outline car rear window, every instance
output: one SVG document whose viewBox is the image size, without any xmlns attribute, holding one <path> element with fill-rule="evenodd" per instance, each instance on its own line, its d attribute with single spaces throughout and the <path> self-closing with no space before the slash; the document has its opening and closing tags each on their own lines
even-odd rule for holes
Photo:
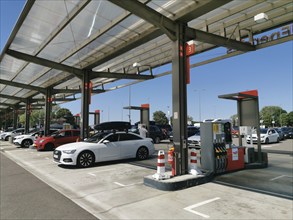
<svg viewBox="0 0 293 220">
<path fill-rule="evenodd" d="M 143 138 L 140 137 L 132 134 L 126 133 L 124 134 L 120 134 L 119 142 L 120 141 L 124 141 L 135 140 L 139 140 Z"/>
</svg>

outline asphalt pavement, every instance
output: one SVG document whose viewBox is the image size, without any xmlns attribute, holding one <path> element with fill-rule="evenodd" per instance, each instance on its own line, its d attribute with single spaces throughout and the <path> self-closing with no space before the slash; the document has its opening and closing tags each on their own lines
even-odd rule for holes
<svg viewBox="0 0 293 220">
<path fill-rule="evenodd" d="M 141 163 L 135 160 L 128 160 L 99 163 L 87 169 L 80 169 L 73 167 L 58 166 L 52 159 L 52 152 L 48 151 L 40 152 L 34 149 L 20 148 L 7 142 L 0 142 L 1 176 L 1 193 L 1 219 L 112 219 L 243 219 L 292 219 L 292 154 L 269 154 L 269 168 L 253 170 L 244 170 L 225 174 L 217 177 L 211 182 L 182 190 L 167 192 L 148 187 L 143 184 L 143 177 L 153 175 L 156 171 L 153 166 L 157 161 L 156 154 Z M 276 149 L 288 150 L 292 148 L 292 140 L 287 140 L 277 144 L 264 145 L 265 149 Z M 168 143 L 161 143 L 156 145 L 156 149 L 168 150 Z"/>
<path fill-rule="evenodd" d="M 1 153 L 0 154 L 1 163 L 0 188 L 1 199 L 0 210 L 0 219 L 35 219 L 39 220 L 46 219 L 54 220 L 67 219 L 76 219 L 80 220 L 85 219 L 97 219 L 97 218 L 55 190 L 15 163 Z"/>
</svg>

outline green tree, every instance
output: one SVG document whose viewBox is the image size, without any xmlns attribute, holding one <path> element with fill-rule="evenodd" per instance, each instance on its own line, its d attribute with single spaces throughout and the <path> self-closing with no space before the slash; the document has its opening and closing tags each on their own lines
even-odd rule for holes
<svg viewBox="0 0 293 220">
<path fill-rule="evenodd" d="M 280 116 L 280 126 L 287 126 L 289 123 L 289 118 L 287 113 L 282 113 Z"/>
<path fill-rule="evenodd" d="M 74 120 L 74 119 L 73 115 L 69 109 L 65 108 L 58 108 L 57 110 L 53 112 L 53 118 L 59 122 L 64 122 L 68 123 L 72 125 L 75 123 Z"/>
<path fill-rule="evenodd" d="M 153 113 L 153 119 L 157 125 L 158 124 L 164 125 L 168 124 L 168 118 L 167 118 L 165 113 L 161 111 L 157 111 Z"/>
<path fill-rule="evenodd" d="M 293 111 L 291 111 L 291 112 L 287 114 L 288 120 L 288 122 L 287 126 L 293 126 Z"/>
<path fill-rule="evenodd" d="M 43 109 L 39 110 L 32 110 L 31 114 L 30 115 L 30 127 L 39 126 L 41 124 L 43 124 L 44 120 L 44 116 L 45 114 Z M 24 113 L 20 115 L 19 116 L 19 123 L 22 123 L 20 124 L 25 125 L 25 113 Z"/>
<path fill-rule="evenodd" d="M 271 122 L 275 121 L 274 126 L 280 126 L 280 115 L 283 113 L 288 113 L 280 107 L 278 106 L 266 106 L 262 108 L 260 112 L 260 117 L 263 121 L 263 124 L 268 127 L 273 126 L 273 123 Z"/>
</svg>

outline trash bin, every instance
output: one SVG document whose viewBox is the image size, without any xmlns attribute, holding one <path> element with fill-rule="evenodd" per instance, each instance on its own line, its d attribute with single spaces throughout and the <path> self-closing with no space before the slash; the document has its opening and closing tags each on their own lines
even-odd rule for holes
<svg viewBox="0 0 293 220">
<path fill-rule="evenodd" d="M 9 143 L 13 143 L 13 138 L 10 136 L 8 140 L 9 140 Z"/>
</svg>

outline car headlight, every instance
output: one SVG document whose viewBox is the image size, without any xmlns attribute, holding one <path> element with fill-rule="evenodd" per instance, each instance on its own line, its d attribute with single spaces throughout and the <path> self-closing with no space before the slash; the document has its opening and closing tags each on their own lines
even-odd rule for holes
<svg viewBox="0 0 293 220">
<path fill-rule="evenodd" d="M 76 150 L 63 150 L 62 152 L 66 154 L 72 154 L 76 152 Z"/>
</svg>

